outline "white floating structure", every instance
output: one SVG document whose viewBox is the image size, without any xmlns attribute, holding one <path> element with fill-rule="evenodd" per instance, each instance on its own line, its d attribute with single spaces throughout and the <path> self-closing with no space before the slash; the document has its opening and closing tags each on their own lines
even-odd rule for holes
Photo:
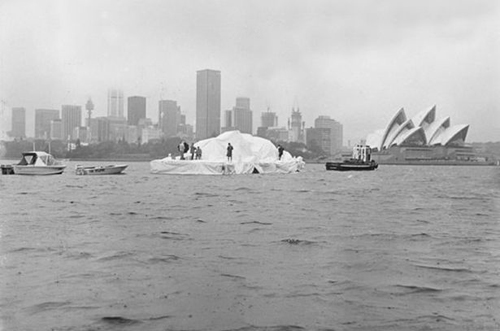
<svg viewBox="0 0 500 331">
<path fill-rule="evenodd" d="M 174 159 L 170 156 L 163 159 L 154 160 L 150 162 L 151 172 L 157 174 L 202 174 L 211 175 L 260 173 L 264 174 L 273 173 L 294 173 L 304 169 L 305 163 L 301 157 L 293 157 L 285 150 L 280 160 L 278 156 L 278 151 L 272 142 L 266 139 L 242 133 L 238 131 L 228 131 L 214 138 L 205 139 L 195 143 L 195 147 L 200 147 L 202 151 L 202 155 L 200 160 L 191 160 L 189 155 L 186 160 Z M 228 160 L 226 155 L 228 143 L 233 146 L 232 156 L 232 160 Z"/>
</svg>

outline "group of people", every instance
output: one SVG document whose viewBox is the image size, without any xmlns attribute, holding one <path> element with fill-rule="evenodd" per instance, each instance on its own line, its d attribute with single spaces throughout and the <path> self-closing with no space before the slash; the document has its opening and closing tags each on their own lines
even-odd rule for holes
<svg viewBox="0 0 500 331">
<path fill-rule="evenodd" d="M 190 147 L 189 144 L 183 140 L 178 146 L 178 150 L 180 153 L 180 158 L 181 160 L 185 160 L 185 153 L 190 152 L 191 156 L 190 160 L 201 160 L 202 155 L 202 151 L 200 147 L 199 146 L 195 146 L 193 142 Z"/>
<path fill-rule="evenodd" d="M 178 146 L 178 150 L 180 153 L 180 159 L 185 160 L 184 154 L 190 151 L 191 156 L 191 160 L 201 160 L 202 152 L 201 148 L 193 143 L 189 147 L 189 144 L 183 140 Z M 229 142 L 226 149 L 227 151 L 226 155 L 228 162 L 232 162 L 232 156 L 234 147 Z M 279 156 L 279 160 L 281 160 L 284 150 L 284 149 L 281 145 L 277 145 L 278 152 Z"/>
</svg>

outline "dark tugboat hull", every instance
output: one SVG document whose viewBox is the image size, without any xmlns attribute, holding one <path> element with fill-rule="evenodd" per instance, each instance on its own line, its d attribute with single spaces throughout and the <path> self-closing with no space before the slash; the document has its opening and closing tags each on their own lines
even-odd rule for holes
<svg viewBox="0 0 500 331">
<path fill-rule="evenodd" d="M 359 163 L 337 162 L 327 162 L 326 165 L 326 170 L 345 171 L 367 171 L 374 170 L 378 168 L 378 164 L 374 162 L 368 163 Z"/>
</svg>

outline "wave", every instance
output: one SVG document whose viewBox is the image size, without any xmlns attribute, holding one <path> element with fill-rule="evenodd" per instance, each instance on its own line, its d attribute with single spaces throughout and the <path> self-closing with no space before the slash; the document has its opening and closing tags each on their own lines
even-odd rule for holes
<svg viewBox="0 0 500 331">
<path fill-rule="evenodd" d="M 141 321 L 122 317 L 118 316 L 105 316 L 100 319 L 100 321 L 104 322 L 105 324 L 117 326 L 124 326 L 133 325 L 141 323 Z"/>
<path fill-rule="evenodd" d="M 434 293 L 441 292 L 444 290 L 440 289 L 431 287 L 424 286 L 408 285 L 404 285 L 398 284 L 394 286 L 396 287 L 405 289 L 410 290 L 410 293 Z"/>
<path fill-rule="evenodd" d="M 412 264 L 415 266 L 421 268 L 438 270 L 450 272 L 463 272 L 470 273 L 474 272 L 473 270 L 465 268 L 459 268 L 440 266 L 425 265 L 417 264 Z"/>
<path fill-rule="evenodd" d="M 272 225 L 273 223 L 268 222 L 252 221 L 248 221 L 244 222 L 239 223 L 243 225 L 250 224 L 267 225 Z"/>
<path fill-rule="evenodd" d="M 281 240 L 281 242 L 286 243 L 293 245 L 313 245 L 318 243 L 314 241 L 305 240 L 290 238 L 289 239 L 285 239 Z"/>
</svg>

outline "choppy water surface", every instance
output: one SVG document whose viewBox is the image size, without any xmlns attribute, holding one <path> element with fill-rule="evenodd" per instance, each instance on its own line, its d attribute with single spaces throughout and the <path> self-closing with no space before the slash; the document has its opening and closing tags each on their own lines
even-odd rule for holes
<svg viewBox="0 0 500 331">
<path fill-rule="evenodd" d="M 188 176 L 150 175 L 148 163 L 131 163 L 125 174 L 116 176 L 75 176 L 71 161 L 64 175 L 44 177 L 0 176 L 1 328 L 5 330 L 453 330 L 500 330 L 500 167 L 444 167 L 380 166 L 377 171 L 356 173 L 324 171 L 324 165 L 307 165 L 304 172 L 290 175 Z"/>
</svg>

